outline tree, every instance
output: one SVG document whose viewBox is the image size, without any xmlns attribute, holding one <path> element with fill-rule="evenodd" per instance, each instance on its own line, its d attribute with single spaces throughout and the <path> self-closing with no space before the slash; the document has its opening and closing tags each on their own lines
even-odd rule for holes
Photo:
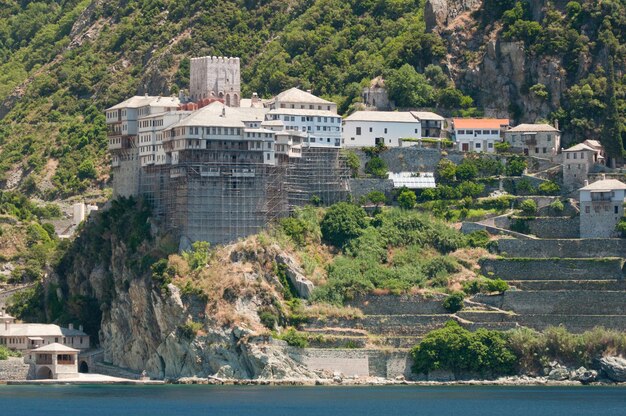
<svg viewBox="0 0 626 416">
<path fill-rule="evenodd" d="M 360 166 L 360 160 L 356 153 L 352 151 L 346 151 L 344 154 L 346 158 L 346 163 L 348 167 L 349 167 L 351 171 L 351 175 L 353 178 L 357 178 Z"/>
<path fill-rule="evenodd" d="M 183 252 L 183 257 L 187 262 L 189 266 L 192 270 L 196 270 L 206 266 L 209 258 L 209 253 L 210 243 L 203 241 L 197 241 L 192 244 L 192 250 Z"/>
<path fill-rule="evenodd" d="M 623 158 L 624 150 L 622 135 L 624 128 L 620 118 L 615 91 L 615 78 L 613 57 L 609 56 L 607 88 L 607 93 L 608 103 L 606 111 L 607 115 L 605 119 L 600 140 L 605 149 L 607 154 L 611 159 L 611 164 L 614 168 L 618 162 L 619 164 Z"/>
<path fill-rule="evenodd" d="M 327 242 L 337 247 L 342 248 L 351 240 L 358 237 L 367 226 L 366 212 L 362 208 L 352 204 L 344 202 L 340 202 L 330 207 L 324 216 L 320 224 L 322 238 Z"/>
<path fill-rule="evenodd" d="M 457 167 L 453 162 L 448 159 L 442 159 L 438 162 L 435 173 L 435 176 L 437 183 L 444 184 L 449 184 L 455 182 L 456 171 Z"/>
<path fill-rule="evenodd" d="M 376 205 L 384 205 L 387 203 L 387 199 L 384 193 L 379 191 L 372 191 L 366 195 L 366 199 L 372 203 Z"/>
<path fill-rule="evenodd" d="M 379 157 L 375 156 L 368 161 L 365 166 L 365 172 L 379 178 L 388 178 L 387 171 L 388 173 L 388 168 L 384 160 Z"/>
<path fill-rule="evenodd" d="M 447 311 L 451 313 L 455 313 L 463 309 L 464 305 L 464 294 L 461 292 L 455 292 L 448 296 L 443 302 L 443 306 Z"/>
<path fill-rule="evenodd" d="M 466 159 L 461 164 L 456 167 L 456 176 L 457 180 L 462 181 L 470 181 L 474 179 L 478 176 L 478 169 L 475 162 L 470 160 Z"/>
<path fill-rule="evenodd" d="M 535 201 L 531 199 L 526 199 L 521 203 L 520 207 L 524 214 L 528 215 L 532 215 L 536 214 L 537 210 L 537 205 Z"/>
<path fill-rule="evenodd" d="M 405 188 L 398 195 L 397 199 L 399 206 L 403 209 L 412 209 L 415 205 L 417 200 L 416 196 L 414 192 L 410 190 Z"/>
<path fill-rule="evenodd" d="M 510 156 L 507 161 L 506 172 L 508 176 L 521 176 L 527 167 L 527 163 L 522 156 Z"/>
<path fill-rule="evenodd" d="M 433 100 L 433 89 L 424 75 L 417 72 L 413 66 L 406 64 L 397 70 L 391 72 L 386 81 L 386 86 L 390 99 L 394 101 L 398 107 L 420 107 L 432 104 Z"/>
</svg>

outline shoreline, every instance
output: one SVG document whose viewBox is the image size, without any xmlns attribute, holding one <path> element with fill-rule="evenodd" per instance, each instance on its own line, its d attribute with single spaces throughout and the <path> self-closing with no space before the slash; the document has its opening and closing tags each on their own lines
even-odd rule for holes
<svg viewBox="0 0 626 416">
<path fill-rule="evenodd" d="M 546 377 L 514 376 L 490 379 L 449 380 L 445 381 L 425 380 L 388 379 L 373 377 L 363 377 L 303 379 L 222 379 L 214 377 L 183 377 L 178 379 L 162 380 L 145 380 L 105 377 L 99 377 L 95 376 L 87 379 L 68 379 L 56 380 L 52 379 L 40 380 L 0 380 L 0 386 L 5 385 L 15 386 L 28 385 L 118 385 L 140 386 L 149 385 L 202 385 L 225 386 L 289 386 L 320 387 L 401 386 L 433 387 L 442 386 L 507 386 L 511 387 L 536 386 L 626 386 L 626 382 L 616 382 L 605 378 L 589 383 L 584 383 L 574 380 L 551 380 Z"/>
</svg>

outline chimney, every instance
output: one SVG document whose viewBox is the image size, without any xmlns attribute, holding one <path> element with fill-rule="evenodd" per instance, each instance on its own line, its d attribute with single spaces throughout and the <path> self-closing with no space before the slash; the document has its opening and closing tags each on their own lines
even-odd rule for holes
<svg viewBox="0 0 626 416">
<path fill-rule="evenodd" d="M 73 331 L 74 327 L 73 323 L 69 323 L 68 327 L 71 331 L 72 329 Z"/>
<path fill-rule="evenodd" d="M 559 123 L 558 119 L 555 119 L 554 124 L 555 127 L 558 131 L 559 129 Z"/>
<path fill-rule="evenodd" d="M 312 90 L 311 89 L 307 89 L 306 92 L 310 94 L 312 94 Z"/>
<path fill-rule="evenodd" d="M 83 329 L 83 325 L 81 325 L 83 324 L 79 325 L 79 331 L 84 332 Z"/>
<path fill-rule="evenodd" d="M 584 186 L 588 186 L 589 184 L 589 180 L 585 180 L 584 182 Z"/>
<path fill-rule="evenodd" d="M 260 101 L 258 95 L 259 94 L 255 92 L 252 94 L 252 98 L 251 101 L 252 105 L 256 104 Z"/>
<path fill-rule="evenodd" d="M 606 174 L 603 173 L 601 176 L 602 180 L 606 180 Z"/>
</svg>

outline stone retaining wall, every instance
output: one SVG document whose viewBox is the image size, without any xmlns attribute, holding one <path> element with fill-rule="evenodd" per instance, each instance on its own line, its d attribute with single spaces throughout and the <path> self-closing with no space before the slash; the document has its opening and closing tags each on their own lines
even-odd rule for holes
<svg viewBox="0 0 626 416">
<path fill-rule="evenodd" d="M 613 279 L 620 280 L 624 277 L 622 268 L 624 264 L 624 259 L 564 259 L 554 258 L 552 259 L 482 259 L 480 262 L 482 273 L 486 275 L 491 273 L 495 276 L 506 280 L 609 280 Z"/>
<path fill-rule="evenodd" d="M 621 291 L 508 291 L 500 295 L 488 295 L 480 294 L 472 297 L 476 301 L 502 309 L 512 311 L 518 314 L 541 315 L 551 314 L 576 316 L 581 315 L 626 315 L 626 293 Z"/>
<path fill-rule="evenodd" d="M 554 239 L 532 240 L 504 239 L 498 241 L 498 248 L 501 254 L 513 257 L 556 258 L 556 257 L 573 258 L 616 257 L 626 257 L 626 239 Z"/>
<path fill-rule="evenodd" d="M 410 368 L 412 361 L 408 352 L 398 351 L 393 352 L 377 350 L 353 349 L 321 349 L 311 348 L 301 349 L 290 347 L 286 350 L 291 358 L 312 370 L 321 370 L 331 372 L 339 372 L 346 376 L 371 376 L 389 378 L 400 376 L 408 378 L 412 376 Z"/>
<path fill-rule="evenodd" d="M 416 172 L 433 172 L 442 156 L 440 150 L 436 149 L 412 147 L 403 147 L 389 148 L 379 154 L 379 157 L 384 160 L 388 167 L 388 171 L 397 173 L 405 171 Z M 458 164 L 464 157 L 464 153 L 452 150 L 447 150 L 448 154 L 447 158 Z M 361 171 L 363 174 L 363 169 L 369 158 L 362 149 L 350 149 L 358 156 L 361 162 Z"/>
<path fill-rule="evenodd" d="M 7 381 L 21 380 L 25 380 L 29 379 L 30 369 L 30 365 L 24 363 L 23 358 L 10 357 L 6 360 L 0 360 L 0 380 Z"/>
<path fill-rule="evenodd" d="M 553 239 L 572 239 L 580 237 L 580 222 L 579 217 L 538 217 L 532 218 L 522 217 L 518 220 L 525 222 L 529 229 L 528 233 L 540 238 Z M 510 229 L 512 222 L 516 220 L 516 216 L 511 218 L 505 216 L 494 218 L 495 227 Z"/>
<path fill-rule="evenodd" d="M 426 298 L 420 295 L 366 295 L 357 297 L 353 300 L 347 302 L 347 306 L 352 306 L 358 308 L 368 315 L 402 315 L 425 314 L 445 314 L 449 313 L 442 307 L 442 302 L 445 298 L 444 295 Z"/>
<path fill-rule="evenodd" d="M 384 193 L 389 199 L 392 195 L 393 187 L 393 181 L 389 179 L 361 178 L 356 179 L 350 179 L 350 187 L 351 195 L 354 197 L 355 201 L 373 191 L 379 191 Z"/>
</svg>

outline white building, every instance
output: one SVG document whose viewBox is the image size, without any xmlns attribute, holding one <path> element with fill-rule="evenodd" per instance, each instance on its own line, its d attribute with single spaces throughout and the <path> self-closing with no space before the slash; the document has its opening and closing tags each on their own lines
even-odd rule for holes
<svg viewBox="0 0 626 416">
<path fill-rule="evenodd" d="M 444 127 L 445 119 L 441 116 L 437 114 L 432 112 L 420 111 L 412 111 L 411 114 L 420 122 L 421 126 L 422 134 L 422 138 L 441 138 Z"/>
<path fill-rule="evenodd" d="M 319 110 L 328 111 L 334 114 L 337 114 L 337 104 L 333 102 L 323 99 L 312 94 L 310 90 L 305 92 L 297 88 L 291 88 L 279 94 L 275 97 L 264 104 L 271 109 L 296 109 Z"/>
<path fill-rule="evenodd" d="M 615 237 L 616 233 L 615 229 L 617 224 L 624 215 L 624 204 L 626 196 L 626 184 L 614 179 L 604 179 L 585 186 L 579 190 L 580 206 L 580 238 L 606 238 Z"/>
<path fill-rule="evenodd" d="M 163 146 L 163 139 L 164 131 L 175 123 L 190 115 L 191 111 L 171 111 L 147 116 L 138 120 L 138 141 L 139 155 L 141 166 L 156 165 L 162 165 L 167 163 L 166 156 Z"/>
<path fill-rule="evenodd" d="M 398 147 L 402 138 L 422 138 L 422 130 L 420 121 L 410 112 L 361 111 L 357 111 L 349 116 L 344 121 L 343 134 L 345 147 L 367 147 L 379 145 L 384 145 L 390 147 Z"/>
<path fill-rule="evenodd" d="M 342 122 L 341 117 L 331 111 L 323 110 L 294 109 L 286 108 L 279 108 L 270 110 L 266 117 L 266 121 L 282 121 L 285 131 L 290 132 L 298 132 L 303 134 L 304 142 L 313 147 L 341 147 L 341 128 Z"/>
<path fill-rule="evenodd" d="M 55 343 L 59 343 L 74 348 L 83 350 L 90 348 L 90 343 L 89 336 L 82 331 L 82 326 L 75 330 L 71 323 L 68 328 L 63 328 L 57 325 L 51 324 L 25 323 L 15 323 L 15 319 L 4 312 L 0 312 L 0 344 L 10 349 L 20 351 L 30 350 Z"/>
<path fill-rule="evenodd" d="M 495 143 L 502 141 L 502 134 L 509 126 L 510 121 L 507 119 L 482 119 L 454 118 L 452 121 L 452 137 L 458 150 L 465 152 L 486 152 L 490 153 L 495 151 Z"/>
</svg>

